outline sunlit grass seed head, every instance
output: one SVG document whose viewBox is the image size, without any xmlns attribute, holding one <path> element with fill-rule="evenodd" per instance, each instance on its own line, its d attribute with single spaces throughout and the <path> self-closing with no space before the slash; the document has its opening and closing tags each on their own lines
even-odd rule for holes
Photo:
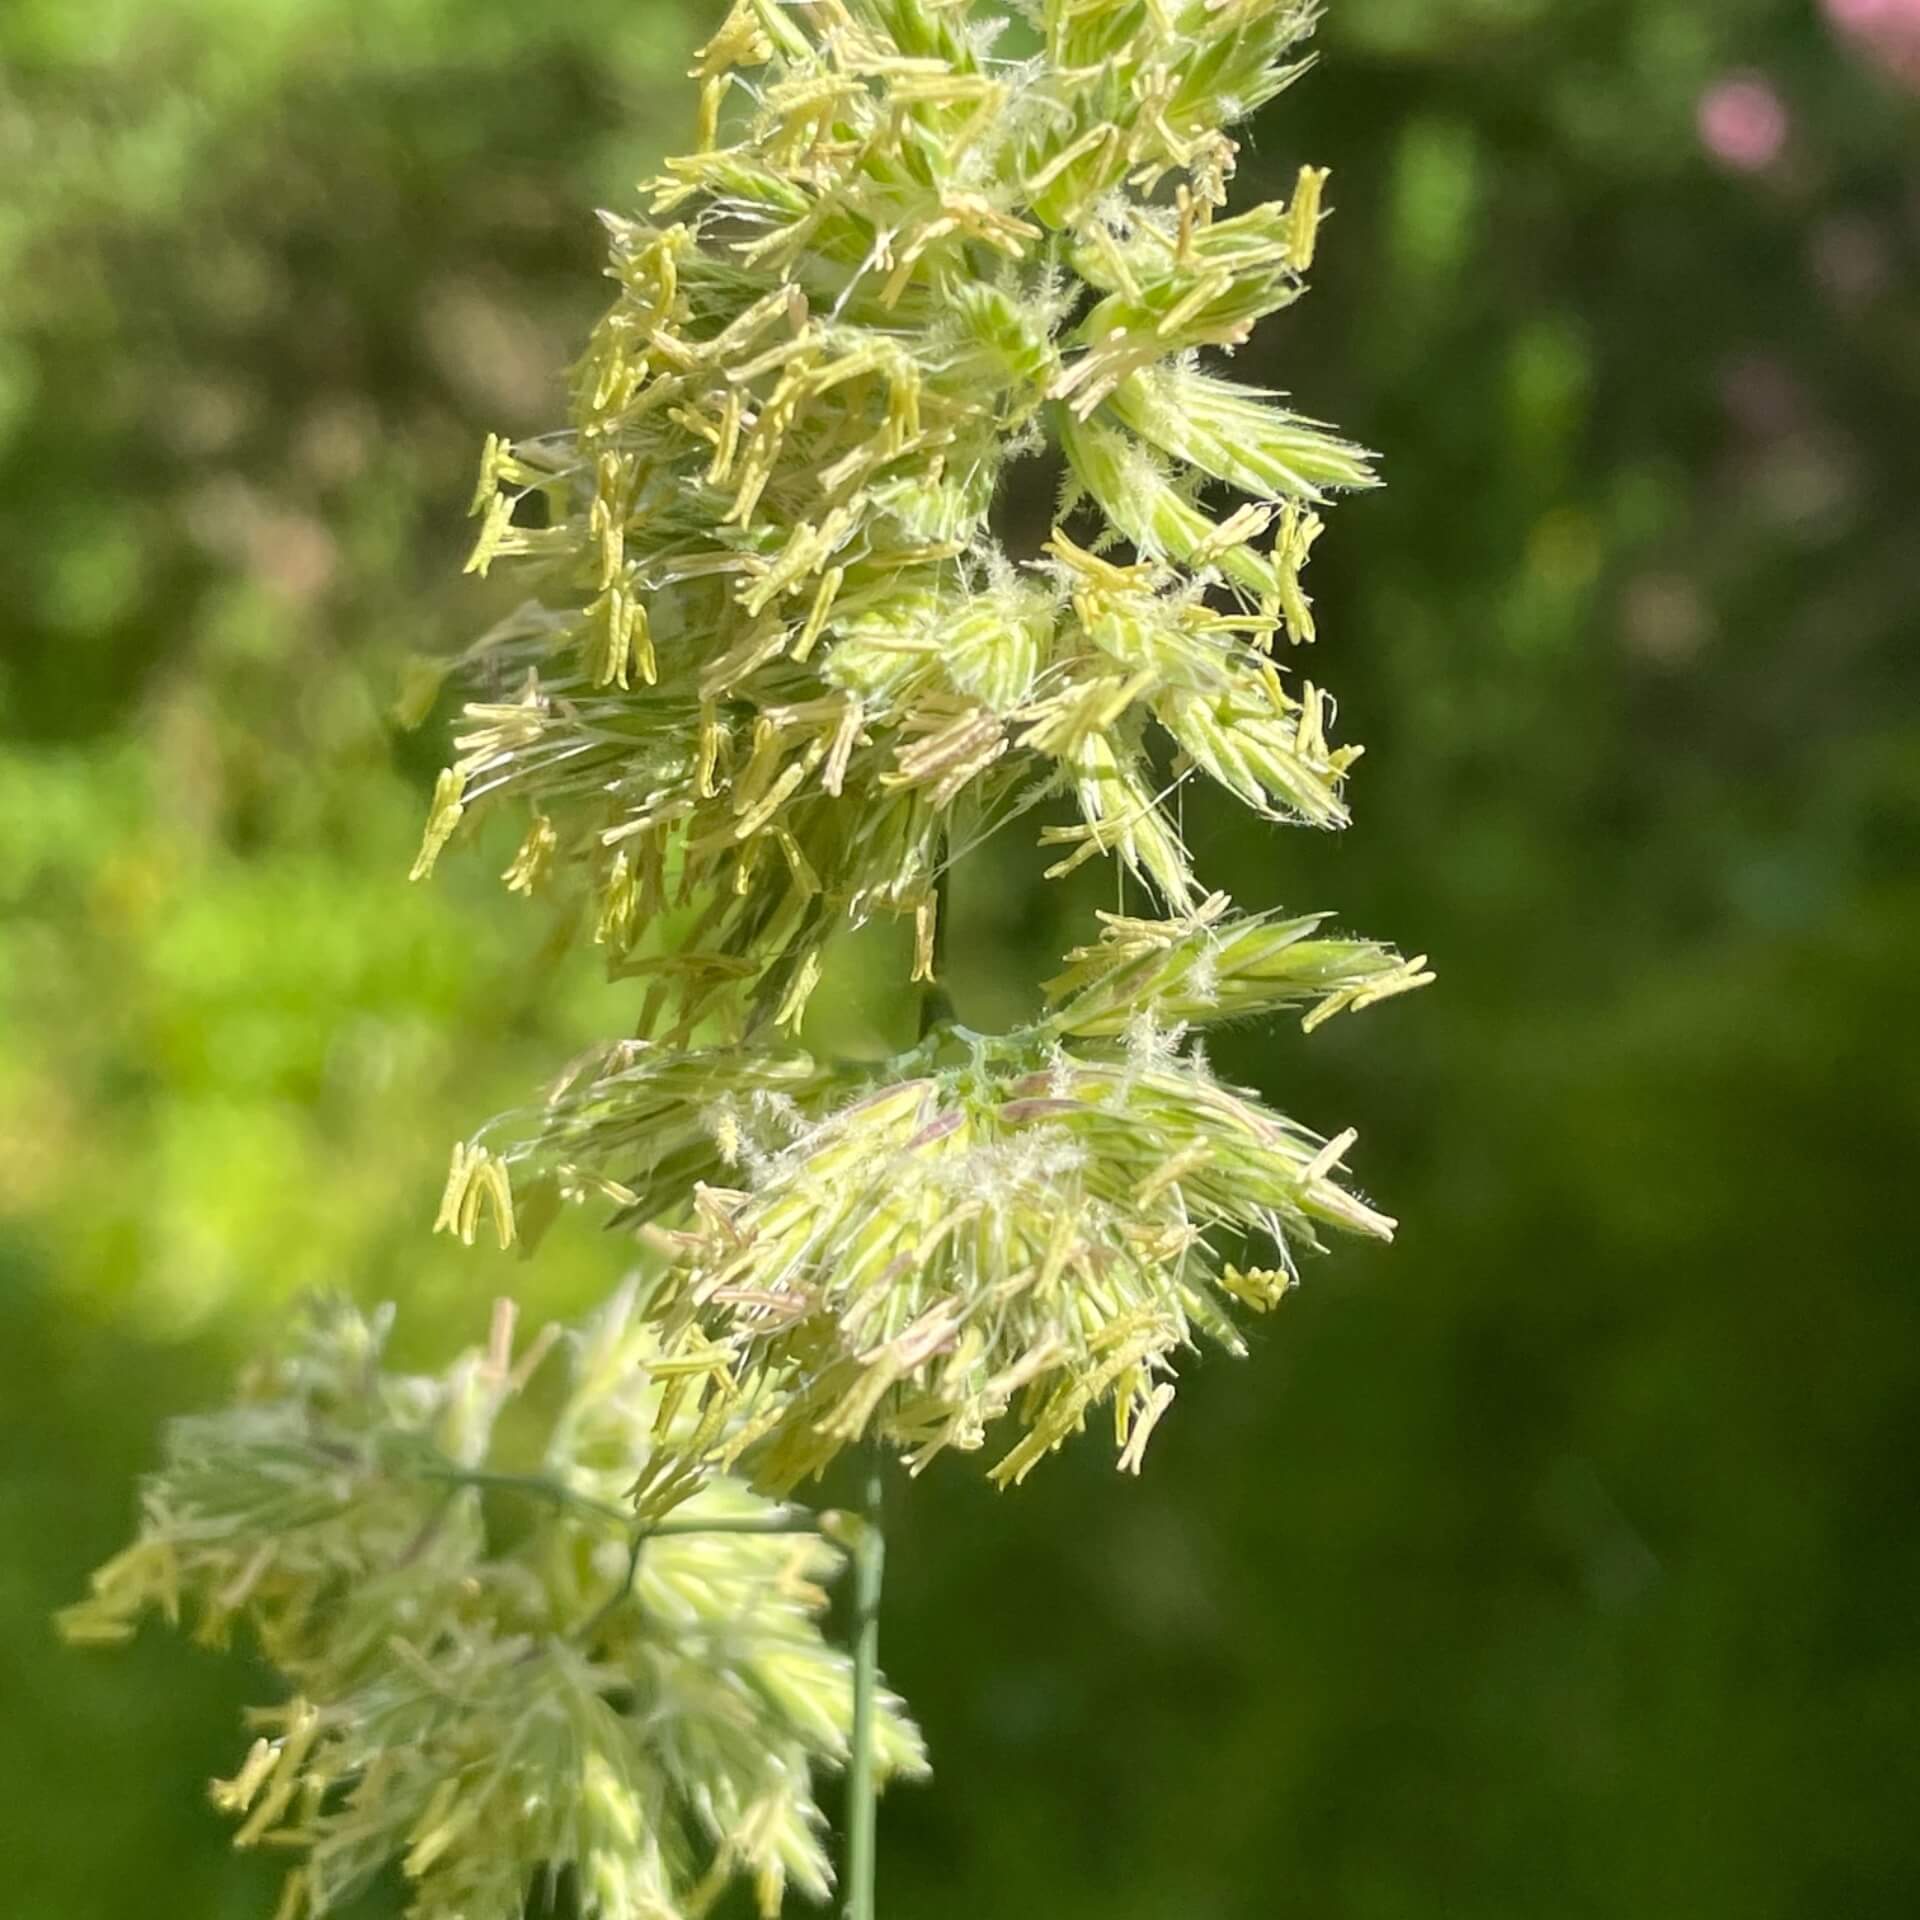
<svg viewBox="0 0 1920 1920">
<path fill-rule="evenodd" d="M 1020 27 L 922 0 L 740 0 L 698 59 L 698 144 L 650 185 L 648 214 L 606 217 L 616 298 L 576 371 L 571 425 L 515 445 L 489 440 L 477 491 L 474 569 L 517 568 L 530 598 L 466 657 L 460 676 L 473 692 L 416 871 L 476 812 L 517 812 L 527 837 L 505 874 L 519 892 L 583 879 L 612 965 L 651 976 L 650 1032 L 687 1033 L 704 1018 L 797 1020 L 832 932 L 877 912 L 928 919 L 957 821 L 974 835 L 1048 791 L 1067 796 L 1080 824 L 1056 831 L 1064 865 L 1112 854 L 1180 909 L 1199 897 L 1167 797 L 1193 771 L 1274 816 L 1337 827 L 1351 749 L 1328 745 L 1320 695 L 1282 681 L 1275 641 L 1313 637 L 1300 573 L 1327 497 L 1373 479 L 1366 455 L 1213 364 L 1302 291 L 1322 216 L 1324 175 L 1307 169 L 1287 201 L 1225 212 L 1236 147 L 1229 129 L 1296 77 L 1313 10 L 1289 0 L 1051 3 Z M 1016 560 L 998 541 L 989 514 L 1008 464 L 1051 442 L 1064 456 L 1069 490 L 1046 555 Z M 1209 486 L 1245 496 L 1216 512 Z"/>
<path fill-rule="evenodd" d="M 1021 1434 L 992 1470 L 1012 1480 L 1108 1405 L 1123 1463 L 1134 1468 L 1170 1396 L 1177 1357 L 1201 1333 L 1237 1352 L 1233 1307 L 1270 1308 L 1326 1230 L 1386 1238 L 1392 1225 L 1339 1179 L 1352 1134 L 1327 1142 L 1214 1078 L 1197 1046 L 1199 1028 L 1281 1008 L 1302 1009 L 1306 1027 L 1425 984 L 1424 962 L 1325 932 L 1323 917 L 1244 916 L 1217 894 L 1175 922 L 1107 916 L 1101 941 L 1072 955 L 1034 1026 L 994 1040 L 942 1023 L 909 1053 L 881 1067 L 836 1066 L 796 1049 L 669 1049 L 629 1042 L 584 1060 L 539 1113 L 505 1119 L 456 1152 L 443 1223 L 452 1229 L 502 1183 L 523 1195 L 614 1203 L 616 1221 L 638 1229 L 657 1271 L 643 1309 L 729 1412 L 704 1454 L 784 1493 L 859 1439 L 877 1435 L 921 1466 L 945 1449 L 976 1450 L 1004 1420 Z"/>
<path fill-rule="evenodd" d="M 722 1453 L 779 1491 L 824 1468 L 843 1447 L 875 1434 L 922 1466 L 945 1448 L 978 1449 L 1004 1420 L 1019 1434 L 990 1469 L 997 1483 L 1016 1481 L 1102 1407 L 1110 1407 L 1123 1465 L 1134 1467 L 1171 1394 L 1176 1357 L 1202 1333 L 1238 1352 L 1230 1301 L 1268 1307 L 1286 1286 L 1297 1251 L 1317 1247 L 1324 1228 L 1387 1237 L 1392 1224 L 1340 1184 L 1336 1172 L 1351 1136 L 1327 1144 L 1217 1081 L 1167 1037 L 1143 1027 L 1126 1046 L 1026 1058 L 977 1041 L 972 1060 L 888 1085 L 808 1128 L 749 1188 L 702 1192 L 689 1228 L 666 1238 L 675 1265 L 665 1302 L 731 1352 L 749 1411 Z"/>
<path fill-rule="evenodd" d="M 665 1264 L 647 1311 L 702 1362 L 724 1354 L 730 1425 L 707 1455 L 786 1488 L 872 1432 L 921 1461 L 1010 1419 L 1024 1435 L 995 1471 L 1010 1479 L 1108 1404 L 1129 1465 L 1166 1405 L 1175 1356 L 1201 1332 L 1234 1344 L 1228 1302 L 1268 1305 L 1322 1229 L 1388 1230 L 1335 1176 L 1349 1137 L 1329 1143 L 1215 1082 L 1186 1029 L 1288 1007 L 1317 1022 L 1425 982 L 1422 965 L 1304 918 L 1235 915 L 1195 877 L 1173 797 L 1203 777 L 1270 819 L 1341 828 L 1356 747 L 1334 743 L 1332 702 L 1280 652 L 1316 637 L 1302 575 L 1333 494 L 1373 483 L 1369 455 L 1224 373 L 1220 361 L 1302 291 L 1324 213 L 1325 174 L 1305 168 L 1286 200 L 1228 212 L 1234 124 L 1296 78 L 1313 10 L 1281 0 L 1057 0 L 1017 28 L 918 0 L 740 0 L 699 58 L 699 144 L 652 183 L 646 217 L 607 216 L 616 299 L 578 368 L 568 430 L 484 454 L 474 567 L 521 566 L 533 596 L 473 650 L 461 754 L 438 789 L 420 869 L 474 810 L 520 805 L 529 824 L 504 878 L 518 892 L 585 874 L 594 932 L 617 972 L 647 980 L 637 1034 L 563 1082 L 539 1117 L 487 1131 L 455 1153 L 439 1224 L 511 1242 L 568 1201 L 605 1198 Z M 799 1022 L 833 934 L 878 912 L 913 916 L 916 980 L 933 974 L 942 871 L 982 834 L 1054 794 L 1053 875 L 1110 856 L 1141 881 L 1164 918 L 1110 917 L 1099 943 L 1071 955 L 1036 1026 L 993 1043 L 939 1025 L 920 1050 L 879 1070 L 822 1063 L 765 1030 Z M 1037 551 L 1009 552 L 990 514 L 1010 462 L 1056 448 L 1064 489 Z"/>
<path fill-rule="evenodd" d="M 292 1856 L 281 1920 L 335 1910 L 391 1864 L 401 1867 L 418 1920 L 518 1920 L 539 1888 L 570 1871 L 583 1913 L 601 1920 L 696 1920 L 739 1878 L 771 1916 L 790 1883 L 819 1900 L 832 1884 L 812 1780 L 850 1755 L 851 1663 L 819 1631 L 838 1551 L 817 1533 L 750 1532 L 782 1516 L 734 1480 L 679 1481 L 655 1505 L 657 1537 L 634 1531 L 630 1490 L 699 1418 L 625 1292 L 581 1332 L 515 1352 L 507 1316 L 490 1345 L 437 1376 L 401 1376 L 382 1364 L 385 1324 L 341 1306 L 322 1309 L 290 1356 L 259 1373 L 235 1409 L 175 1423 L 145 1495 L 140 1539 L 95 1576 L 92 1596 L 62 1618 L 71 1639 L 114 1642 L 154 1609 L 217 1640 L 243 1621 L 276 1673 L 284 1697 L 251 1716 L 259 1735 L 214 1802 L 239 1820 L 238 1844 L 276 1846 Z M 891 1696 L 883 1696 L 875 1734 L 881 1774 L 924 1769 L 919 1739 Z"/>
</svg>

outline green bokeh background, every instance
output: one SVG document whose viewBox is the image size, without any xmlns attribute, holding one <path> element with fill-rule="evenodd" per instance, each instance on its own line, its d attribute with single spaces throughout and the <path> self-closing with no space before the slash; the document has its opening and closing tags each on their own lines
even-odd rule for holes
<svg viewBox="0 0 1920 1920">
<path fill-rule="evenodd" d="M 1407 1224 L 1397 1248 L 1322 1261 L 1243 1364 L 1201 1363 L 1135 1484 L 1087 1444 L 1004 1498 L 962 1468 L 917 1485 L 895 1514 L 886 1662 L 928 1729 L 939 1778 L 885 1809 L 882 1905 L 890 1920 L 1400 1920 L 1655 1916 L 1876 1920 L 1920 1911 L 1920 1289 L 1913 1215 L 1920 1133 L 1920 530 L 1920 101 L 1808 0 L 1343 0 L 1322 31 L 1323 68 L 1254 129 L 1243 189 L 1328 161 L 1336 209 L 1311 300 L 1266 328 L 1242 367 L 1387 452 L 1391 491 L 1341 507 L 1313 567 L 1324 633 L 1313 665 L 1368 748 L 1347 836 L 1280 835 L 1196 800 L 1186 822 L 1204 867 L 1246 904 L 1318 907 L 1436 958 L 1438 988 L 1321 1033 L 1236 1031 L 1215 1059 L 1324 1130 L 1358 1124 L 1367 1187 Z M 210 1397 L 306 1287 L 397 1298 L 417 1356 L 477 1339 L 500 1290 L 542 1315 L 589 1303 L 617 1273 L 618 1247 L 580 1227 L 524 1266 L 426 1237 L 447 1143 L 627 1010 L 470 856 L 426 890 L 403 881 L 439 742 L 396 735 L 385 716 L 406 654 L 452 643 L 487 611 L 457 570 L 477 439 L 549 423 L 563 365 L 601 301 L 594 220 L 688 130 L 685 56 L 716 16 L 683 0 L 10 0 L 0 17 L 0 1897 L 18 1920 L 266 1916 L 274 1865 L 233 1854 L 203 1795 L 258 1674 L 155 1634 L 117 1658 L 60 1650 L 46 1617 L 123 1536 L 158 1421 Z M 1014 1018 L 1103 892 L 1041 887 L 1026 849 L 1006 846 L 958 877 L 953 986 L 974 1024 Z M 1701 97 L 1742 73 L 1765 75 L 1789 114 L 1780 157 L 1745 173 L 1702 150 Z M 825 1020 L 884 1022 L 891 948 L 850 953 Z"/>
</svg>

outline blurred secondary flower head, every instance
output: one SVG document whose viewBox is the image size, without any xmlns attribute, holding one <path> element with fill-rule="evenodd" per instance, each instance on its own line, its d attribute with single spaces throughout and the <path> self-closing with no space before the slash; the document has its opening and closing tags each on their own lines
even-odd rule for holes
<svg viewBox="0 0 1920 1920">
<path fill-rule="evenodd" d="M 562 1345 L 566 1380 L 548 1387 L 547 1341 L 515 1358 L 506 1320 L 491 1347 L 430 1378 L 390 1373 L 380 1358 L 389 1317 L 322 1307 L 293 1354 L 258 1374 L 235 1409 L 172 1424 L 162 1466 L 146 1483 L 140 1539 L 95 1576 L 92 1597 L 63 1616 L 73 1640 L 123 1640 L 145 1612 L 190 1613 L 210 1640 L 245 1620 L 287 1694 L 251 1716 L 260 1736 L 214 1801 L 241 1821 L 236 1842 L 291 1851 L 284 1920 L 332 1912 L 397 1863 L 419 1920 L 520 1920 L 537 1885 L 571 1869 L 582 1913 L 598 1920 L 695 1920 L 738 1877 L 753 1886 L 762 1915 L 776 1914 L 789 1881 L 820 1900 L 832 1885 L 812 1777 L 848 1759 L 852 1718 L 850 1664 L 818 1627 L 839 1552 L 816 1533 L 751 1532 L 780 1516 L 737 1483 L 709 1478 L 636 1527 L 624 1497 L 673 1429 L 684 1401 L 627 1293 Z M 919 1736 L 885 1694 L 875 1730 L 880 1773 L 923 1770 Z"/>
</svg>

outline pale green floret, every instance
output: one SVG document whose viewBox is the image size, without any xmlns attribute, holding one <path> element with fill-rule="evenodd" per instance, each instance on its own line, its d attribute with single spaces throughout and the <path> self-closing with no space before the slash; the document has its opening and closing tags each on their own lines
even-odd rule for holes
<svg viewBox="0 0 1920 1920">
<path fill-rule="evenodd" d="M 1257 497 L 1321 503 L 1330 491 L 1377 486 L 1369 455 L 1320 425 L 1270 404 L 1275 397 L 1183 367 L 1139 373 L 1114 392 L 1111 410 L 1134 432 L 1167 455 Z"/>
<path fill-rule="evenodd" d="M 282 1917 L 329 1913 L 396 1862 L 409 1883 L 415 1920 L 518 1920 L 548 1876 L 574 1870 L 583 1914 L 598 1920 L 695 1920 L 735 1878 L 752 1885 L 762 1914 L 777 1914 L 788 1882 L 820 1900 L 832 1884 L 812 1777 L 849 1759 L 850 1661 L 821 1637 L 818 1619 L 841 1555 L 802 1520 L 727 1481 L 680 1475 L 635 1518 L 625 1496 L 678 1442 L 714 1442 L 682 1375 L 653 1368 L 659 1345 L 625 1293 L 592 1325 L 563 1339 L 565 1383 L 547 1387 L 549 1340 L 516 1357 L 507 1318 L 490 1346 L 434 1378 L 395 1375 L 380 1364 L 386 1325 L 338 1305 L 321 1310 L 292 1354 L 256 1379 L 233 1411 L 176 1422 L 146 1491 L 140 1539 L 95 1576 L 92 1596 L 62 1618 L 75 1641 L 125 1639 L 149 1609 L 195 1618 L 201 1637 L 219 1640 L 244 1621 L 287 1690 L 284 1702 L 250 1716 L 261 1733 L 232 1780 L 214 1784 L 215 1803 L 241 1820 L 237 1842 L 293 1851 Z M 889 1695 L 876 1726 L 881 1774 L 924 1771 L 919 1738 Z"/>
<path fill-rule="evenodd" d="M 1424 955 L 1408 960 L 1373 942 L 1322 936 L 1327 914 L 1293 917 L 1232 915 L 1225 895 L 1215 894 L 1183 921 L 1140 920 L 1105 913 L 1101 942 L 1069 954 L 1066 969 L 1046 986 L 1055 1028 L 1064 1035 L 1089 1039 L 1124 1035 L 1145 1010 L 1162 1022 L 1194 1025 L 1307 1006 L 1302 1025 L 1309 1032 L 1340 1011 L 1357 1010 L 1431 982 Z"/>
</svg>

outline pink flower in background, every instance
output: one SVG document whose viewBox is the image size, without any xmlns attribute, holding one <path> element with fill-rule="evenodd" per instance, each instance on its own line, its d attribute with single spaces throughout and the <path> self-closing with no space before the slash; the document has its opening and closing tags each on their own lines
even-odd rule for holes
<svg viewBox="0 0 1920 1920">
<path fill-rule="evenodd" d="M 1697 130 L 1703 147 L 1715 159 L 1738 172 L 1755 173 L 1766 170 L 1782 155 L 1791 128 L 1787 110 L 1777 91 L 1763 75 L 1749 74 L 1727 77 L 1702 94 L 1697 110 Z"/>
<path fill-rule="evenodd" d="M 1920 0 L 1823 0 L 1824 9 L 1832 25 L 1867 51 L 1887 71 L 1908 86 L 1920 88 Z"/>
<path fill-rule="evenodd" d="M 1824 0 L 1826 11 L 1834 23 L 1846 31 L 1867 36 L 1902 32 L 1920 32 L 1920 6 L 1913 0 Z"/>
</svg>

